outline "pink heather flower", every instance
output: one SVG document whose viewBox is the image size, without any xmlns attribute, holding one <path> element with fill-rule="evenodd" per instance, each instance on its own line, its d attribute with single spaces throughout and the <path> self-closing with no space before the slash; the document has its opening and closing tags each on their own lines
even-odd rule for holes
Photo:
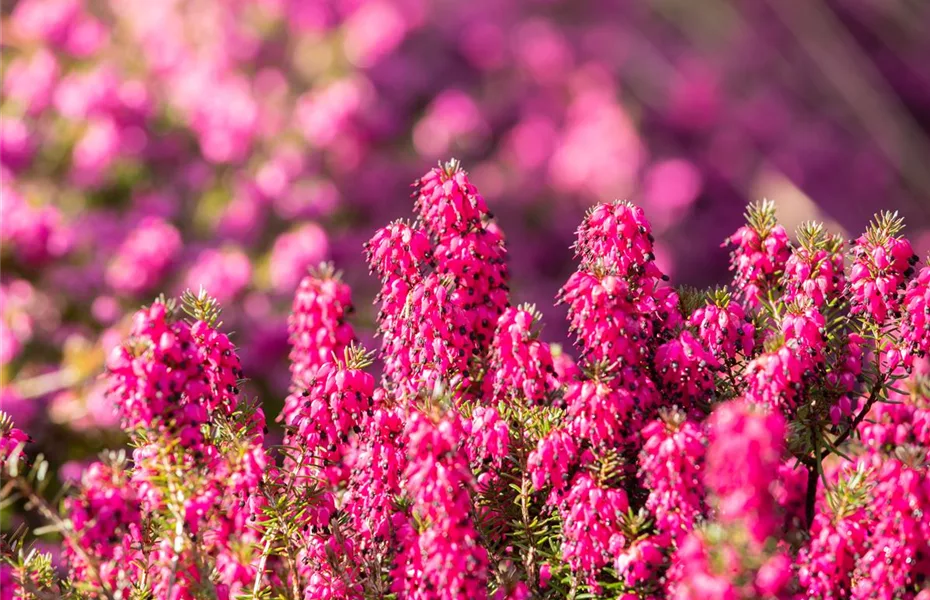
<svg viewBox="0 0 930 600">
<path fill-rule="evenodd" d="M 378 230 L 372 239 L 365 244 L 366 255 L 370 270 L 378 276 L 383 284 L 397 279 L 410 283 L 420 282 L 424 271 L 432 262 L 432 250 L 429 238 L 422 230 L 414 228 L 402 221 L 395 221 Z"/>
<path fill-rule="evenodd" d="M 0 472 L 7 473 L 7 467 L 9 463 L 13 458 L 21 455 L 22 447 L 27 443 L 32 441 L 31 437 L 18 428 L 14 427 L 13 422 L 5 412 L 0 412 Z"/>
<path fill-rule="evenodd" d="M 470 232 L 483 229 L 484 220 L 490 216 L 484 199 L 469 181 L 467 174 L 455 160 L 445 166 L 433 169 L 414 183 L 416 190 L 415 210 L 426 225 L 431 234 L 438 237 L 449 235 L 457 235 L 464 236 Z"/>
<path fill-rule="evenodd" d="M 248 256 L 243 252 L 235 248 L 226 249 L 208 249 L 201 252 L 196 258 L 193 265 L 189 269 L 186 276 L 186 287 L 196 292 L 202 288 L 218 301 L 224 303 L 232 301 L 249 283 L 252 273 L 251 265 Z"/>
<path fill-rule="evenodd" d="M 490 387 L 491 403 L 521 401 L 533 404 L 543 404 L 559 386 L 549 345 L 537 339 L 540 316 L 532 305 L 518 308 L 507 308 L 497 322 L 497 330 L 492 343 L 488 373 L 485 377 L 486 387 Z"/>
<path fill-rule="evenodd" d="M 879 402 L 873 407 L 868 416 L 858 429 L 862 441 L 871 451 L 893 454 L 901 447 L 930 447 L 930 396 L 926 393 L 928 382 L 925 375 L 913 377 L 908 383 L 909 393 L 889 392 L 889 398 L 892 402 Z"/>
<path fill-rule="evenodd" d="M 624 387 L 616 387 L 604 382 L 590 381 L 578 381 L 567 386 L 564 399 L 572 433 L 580 440 L 586 440 L 596 447 L 617 448 L 629 440 L 636 433 L 643 401 L 649 398 L 649 394 L 640 395 Z"/>
<path fill-rule="evenodd" d="M 151 582 L 151 587 L 154 597 L 169 600 L 195 600 L 197 591 L 203 584 L 193 555 L 189 547 L 183 549 L 179 552 L 175 551 L 172 538 L 163 537 L 158 540 L 150 553 L 149 560 L 154 564 L 150 570 Z"/>
<path fill-rule="evenodd" d="M 658 347 L 655 356 L 655 369 L 666 392 L 665 397 L 673 403 L 677 403 L 687 408 L 697 401 L 703 400 L 715 387 L 713 372 L 721 368 L 715 357 L 706 350 L 689 331 L 684 330 L 675 338 Z"/>
<path fill-rule="evenodd" d="M 924 581 L 930 572 L 926 551 L 930 540 L 930 527 L 925 516 L 930 508 L 926 465 L 910 466 L 895 458 L 881 459 L 873 455 L 868 466 L 875 469 L 875 486 L 870 492 L 869 512 L 875 517 L 867 529 L 869 535 L 864 554 L 858 555 L 856 568 L 853 574 L 851 598 L 858 600 L 869 598 L 893 598 L 902 590 L 913 589 L 918 581 Z"/>
<path fill-rule="evenodd" d="M 578 440 L 566 429 L 555 429 L 539 441 L 535 450 L 531 452 L 527 460 L 527 468 L 535 489 L 540 490 L 551 488 L 551 493 L 548 500 L 548 504 L 555 504 L 563 493 L 568 487 L 579 458 L 579 449 Z"/>
<path fill-rule="evenodd" d="M 725 538 L 721 540 L 709 539 L 706 532 L 695 531 L 688 535 L 673 558 L 676 565 L 674 577 L 668 584 L 668 597 L 677 600 L 753 600 L 757 598 L 785 598 L 793 575 L 791 562 L 788 556 L 780 551 L 770 555 L 755 550 L 736 547 Z"/>
<path fill-rule="evenodd" d="M 568 384 L 581 378 L 582 374 L 581 370 L 572 357 L 564 351 L 560 344 L 551 344 L 550 348 L 556 380 L 563 384 Z"/>
<path fill-rule="evenodd" d="M 729 568 L 731 572 L 716 573 L 712 567 L 710 557 L 710 547 L 703 535 L 696 531 L 684 538 L 673 558 L 675 562 L 671 580 L 668 585 L 668 597 L 677 600 L 695 600 L 702 599 L 725 600 L 737 600 L 743 597 L 731 577 L 739 570 L 735 565 Z M 726 560 L 735 563 L 739 558 L 730 550 L 721 556 Z"/>
<path fill-rule="evenodd" d="M 710 444 L 707 450 L 704 480 L 713 499 L 712 504 L 716 510 L 716 519 L 722 523 L 738 524 L 744 527 L 754 541 L 761 545 L 769 537 L 776 533 L 780 523 L 770 485 L 772 474 L 777 472 L 784 448 L 785 422 L 780 414 L 743 401 L 732 401 L 716 408 L 709 421 Z"/>
<path fill-rule="evenodd" d="M 637 541 L 617 555 L 614 564 L 618 577 L 629 587 L 634 587 L 645 584 L 649 584 L 657 575 L 666 560 L 663 550 L 663 541 L 653 536 Z"/>
<path fill-rule="evenodd" d="M 173 265 L 181 249 L 182 241 L 180 233 L 169 223 L 157 217 L 146 217 L 132 230 L 121 244 L 106 269 L 106 281 L 115 290 L 120 293 L 136 295 L 149 292 L 163 279 Z"/>
<path fill-rule="evenodd" d="M 16 569 L 8 562 L 5 560 L 0 563 L 0 600 L 16 600 L 27 597 L 28 592 L 23 585 L 22 577 Z M 3 548 L 5 556 L 7 552 L 6 548 Z"/>
<path fill-rule="evenodd" d="M 80 12 L 80 0 L 27 0 L 17 3 L 12 15 L 13 27 L 17 34 L 29 40 L 46 42 L 52 44 L 61 44 L 66 38 L 67 34 Z"/>
<path fill-rule="evenodd" d="M 497 319 L 509 303 L 508 272 L 505 260 L 505 247 L 501 231 L 493 225 L 460 235 L 451 234 L 441 238 L 434 249 L 437 271 L 440 275 L 453 277 L 455 284 L 451 300 L 464 311 L 471 324 L 470 329 L 480 347 L 484 348 L 493 336 Z"/>
<path fill-rule="evenodd" d="M 5 181 L 0 186 L 0 194 L 4 198 L 0 210 L 0 219 L 3 225 L 0 229 L 0 242 L 11 249 L 14 256 L 20 261 L 29 266 L 39 266 L 51 260 L 62 257 L 69 251 L 72 241 L 71 233 L 63 222 L 57 208 L 51 205 L 37 207 L 30 205 L 13 187 Z M 3 178 L 8 180 L 8 175 L 4 173 Z"/>
<path fill-rule="evenodd" d="M 135 314 L 128 343 L 114 349 L 106 363 L 110 385 L 109 394 L 116 404 L 126 429 L 131 430 L 140 427 L 151 430 L 171 431 L 186 446 L 201 444 L 200 426 L 209 422 L 213 413 L 217 411 L 229 414 L 237 404 L 238 380 L 243 376 L 238 357 L 228 337 L 201 321 L 174 320 L 163 303 L 157 302 Z"/>
<path fill-rule="evenodd" d="M 857 508 L 850 515 L 836 515 L 819 512 L 815 517 L 810 531 L 811 539 L 800 551 L 797 558 L 799 583 L 809 596 L 828 600 L 838 600 L 850 597 L 853 571 L 859 556 L 866 552 L 868 533 L 868 518 L 863 508 Z"/>
<path fill-rule="evenodd" d="M 703 492 L 702 474 L 706 440 L 700 424 L 688 420 L 681 412 L 672 412 L 648 424 L 641 432 L 645 441 L 639 456 L 641 479 L 650 492 L 645 505 L 655 516 L 655 526 L 661 532 L 669 534 L 676 542 L 692 530 L 705 511 Z"/>
<path fill-rule="evenodd" d="M 142 517 L 134 486 L 130 484 L 129 477 L 122 465 L 96 462 L 84 471 L 79 494 L 64 500 L 64 508 L 68 515 L 74 531 L 74 537 L 65 537 L 65 552 L 71 564 L 71 576 L 77 581 L 99 585 L 91 569 L 96 569 L 102 582 L 113 592 L 128 594 L 141 575 L 138 562 L 143 558 L 140 550 Z M 90 565 L 86 564 L 87 559 L 94 562 Z"/>
<path fill-rule="evenodd" d="M 433 251 L 437 272 L 454 280 L 451 301 L 461 308 L 469 322 L 469 334 L 474 336 L 480 348 L 484 348 L 494 333 L 496 320 L 509 303 L 509 280 L 503 234 L 493 221 L 483 198 L 469 181 L 467 174 L 455 160 L 432 170 L 416 182 L 415 208 L 435 243 Z"/>
<path fill-rule="evenodd" d="M 908 277 L 913 273 L 913 265 L 917 260 L 910 244 L 905 238 L 894 235 L 901 227 L 900 222 L 893 222 L 893 216 L 884 215 L 880 221 L 873 223 L 868 231 L 857 239 L 852 248 L 853 263 L 850 274 L 849 281 L 852 294 L 851 309 L 852 314 L 863 314 L 881 326 L 891 315 L 898 316 Z"/>
<path fill-rule="evenodd" d="M 849 333 L 829 364 L 825 379 L 826 384 L 833 390 L 838 391 L 843 394 L 830 409 L 830 416 L 834 424 L 838 424 L 841 419 L 849 416 L 855 407 L 851 396 L 859 384 L 859 378 L 863 370 L 864 347 L 865 341 L 863 337 L 855 333 Z"/>
<path fill-rule="evenodd" d="M 53 53 L 43 47 L 28 57 L 19 57 L 12 61 L 7 68 L 3 81 L 3 90 L 7 99 L 20 105 L 29 116 L 36 116 L 43 112 L 50 104 L 55 85 L 58 79 L 60 70 L 58 62 Z"/>
<path fill-rule="evenodd" d="M 407 423 L 408 447 L 405 473 L 406 487 L 414 512 L 425 525 L 402 548 L 392 588 L 396 593 L 424 599 L 467 599 L 487 597 L 488 560 L 487 551 L 478 543 L 478 534 L 470 517 L 474 482 L 463 447 L 465 433 L 460 419 L 454 415 L 443 417 L 437 422 L 419 412 L 412 412 Z"/>
<path fill-rule="evenodd" d="M 719 361 L 734 361 L 738 353 L 749 357 L 754 347 L 754 338 L 755 328 L 740 304 L 732 300 L 719 303 L 710 302 L 694 312 L 689 319 L 689 325 L 696 328 L 700 339 Z"/>
<path fill-rule="evenodd" d="M 321 365 L 336 359 L 342 359 L 345 351 L 355 338 L 355 333 L 347 318 L 354 310 L 351 297 L 351 290 L 332 269 L 331 265 L 325 265 L 317 271 L 303 278 L 294 297 L 291 313 L 288 318 L 288 337 L 291 348 L 289 357 L 293 383 L 299 387 L 307 387 L 309 380 Z"/>
<path fill-rule="evenodd" d="M 678 295 L 669 288 L 658 288 L 658 281 L 665 278 L 654 264 L 653 244 L 648 224 L 639 210 L 626 203 L 617 202 L 609 205 L 600 205 L 589 211 L 578 231 L 575 249 L 582 263 L 559 293 L 559 303 L 568 303 L 570 326 L 582 351 L 582 359 L 591 364 L 603 364 L 636 367 L 647 358 L 650 342 L 658 331 L 671 331 L 682 324 Z M 618 238 L 622 234 L 630 237 Z"/>
<path fill-rule="evenodd" d="M 412 289 L 402 305 L 402 314 L 382 319 L 382 334 L 384 338 L 382 349 L 386 377 L 397 389 L 398 395 L 414 397 L 422 390 L 431 391 L 436 385 L 445 385 L 450 391 L 464 390 L 469 387 L 468 363 L 475 347 L 469 336 L 469 323 L 464 312 L 450 300 L 451 291 L 449 283 L 434 273 Z"/>
<path fill-rule="evenodd" d="M 901 341 L 904 363 L 908 366 L 913 366 L 915 358 L 925 358 L 930 352 L 930 266 L 924 266 L 908 287 L 903 300 L 904 313 L 901 322 Z"/>
<path fill-rule="evenodd" d="M 472 465 L 479 468 L 473 470 L 480 471 L 482 475 L 495 474 L 500 471 L 504 459 L 507 455 L 510 443 L 510 432 L 506 421 L 502 419 L 499 411 L 495 408 L 483 406 L 478 406 L 472 413 L 471 418 L 463 421 L 463 428 L 466 439 L 465 447 Z M 479 484 L 482 483 L 479 477 Z"/>
<path fill-rule="evenodd" d="M 18 172 L 27 168 L 32 161 L 36 148 L 36 141 L 33 133 L 25 122 L 14 116 L 6 116 L 0 124 L 0 165 L 3 169 Z"/>
<path fill-rule="evenodd" d="M 337 482 L 344 478 L 343 456 L 349 451 L 349 437 L 359 430 L 363 416 L 373 408 L 374 377 L 356 367 L 353 357 L 347 357 L 348 363 L 338 362 L 327 362 L 318 367 L 307 382 L 307 389 L 289 395 L 280 418 L 290 430 L 284 441 L 289 445 L 301 449 L 303 464 L 289 465 L 289 468 L 304 469 L 311 477 L 325 481 Z"/>
<path fill-rule="evenodd" d="M 784 272 L 791 250 L 787 234 L 782 226 L 776 224 L 774 216 L 774 204 L 766 201 L 761 204 L 750 208 L 746 214 L 750 223 L 742 227 L 725 241 L 723 246 L 734 245 L 730 261 L 730 270 L 734 272 L 733 287 L 750 307 L 757 307 L 764 298 L 765 294 L 775 286 Z"/>
<path fill-rule="evenodd" d="M 527 584 L 521 580 L 514 582 L 507 582 L 497 590 L 493 596 L 493 600 L 529 600 L 533 597 Z"/>
<path fill-rule="evenodd" d="M 549 581 L 551 580 L 551 565 L 547 562 L 540 567 L 539 578 L 539 582 L 540 588 L 544 589 L 548 588 Z"/>
<path fill-rule="evenodd" d="M 655 264 L 654 239 L 651 233 L 651 227 L 642 209 L 627 202 L 618 201 L 610 204 L 600 204 L 589 210 L 577 233 L 577 239 L 574 248 L 584 267 L 590 270 L 597 265 L 602 265 L 619 276 L 635 281 L 644 278 L 658 279 L 664 276 Z"/>
<path fill-rule="evenodd" d="M 307 535 L 307 542 L 297 555 L 298 570 L 303 584 L 302 600 L 364 600 L 361 575 L 358 571 L 359 565 L 351 559 L 355 553 L 350 540 L 338 540 L 333 536 Z M 339 562 L 333 557 L 339 557 Z"/>
<path fill-rule="evenodd" d="M 764 353 L 747 364 L 744 375 L 747 384 L 745 395 L 747 400 L 787 414 L 793 414 L 802 402 L 805 379 L 810 375 L 811 364 L 795 345 L 783 345 L 775 351 Z"/>
<path fill-rule="evenodd" d="M 570 328 L 575 335 L 582 354 L 581 358 L 590 364 L 603 361 L 609 364 L 637 365 L 645 361 L 648 341 L 653 337 L 655 328 L 652 320 L 640 316 L 635 306 L 629 303 L 633 293 L 625 280 L 612 275 L 602 277 L 583 271 L 576 271 L 560 291 L 559 301 L 567 303 L 569 307 Z"/>
<path fill-rule="evenodd" d="M 772 492 L 780 511 L 784 515 L 785 531 L 798 531 L 807 526 L 805 507 L 808 472 L 806 467 L 792 458 L 785 459 L 779 467 L 778 472 L 773 478 L 772 487 Z"/>
<path fill-rule="evenodd" d="M 622 524 L 629 508 L 629 502 L 625 490 L 602 487 L 588 474 L 583 474 L 576 479 L 560 507 L 563 522 L 562 557 L 573 571 L 578 571 L 591 576 L 611 561 L 611 548 L 624 547 Z"/>
<path fill-rule="evenodd" d="M 825 358 L 823 354 L 826 348 L 826 320 L 823 314 L 815 307 L 809 305 L 805 306 L 789 306 L 787 313 L 781 318 L 781 329 L 786 345 L 801 355 L 803 361 L 811 365 L 822 364 Z"/>
<path fill-rule="evenodd" d="M 299 227 L 278 237 L 271 252 L 271 260 L 270 264 L 272 285 L 278 292 L 289 293 L 295 289 L 310 267 L 314 267 L 318 265 L 325 259 L 329 252 L 329 243 L 325 231 L 315 223 L 305 223 Z"/>
<path fill-rule="evenodd" d="M 430 390 L 440 384 L 457 395 L 468 394 L 470 383 L 469 362 L 488 348 L 499 316 L 508 304 L 507 273 L 502 235 L 493 223 L 482 198 L 468 181 L 456 161 L 434 170 L 416 182 L 416 208 L 428 231 L 420 231 L 398 221 L 379 231 L 366 246 L 369 265 L 381 278 L 379 333 L 383 336 L 382 353 L 386 383 L 401 396 L 415 396 L 421 389 Z M 430 266 L 436 269 L 430 273 L 425 272 Z"/>
<path fill-rule="evenodd" d="M 378 390 L 375 396 L 376 407 L 370 417 L 364 420 L 356 444 L 345 459 L 350 471 L 345 498 L 345 509 L 351 520 L 352 528 L 369 552 L 369 558 L 378 558 L 382 560 L 397 547 L 396 535 L 407 527 L 407 516 L 398 510 L 396 500 L 402 493 L 402 477 L 406 463 L 405 413 L 399 408 L 391 409 L 380 406 L 379 397 L 383 400 L 383 390 Z"/>
<path fill-rule="evenodd" d="M 804 298 L 818 308 L 837 300 L 845 293 L 846 281 L 842 238 L 823 234 L 822 229 L 814 229 L 814 237 L 794 250 L 785 265 L 785 271 L 783 280 L 785 288 L 784 302 L 789 303 Z"/>
</svg>

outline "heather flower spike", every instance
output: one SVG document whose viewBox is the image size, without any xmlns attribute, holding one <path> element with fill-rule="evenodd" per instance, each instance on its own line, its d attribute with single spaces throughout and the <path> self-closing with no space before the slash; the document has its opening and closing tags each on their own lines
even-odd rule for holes
<svg viewBox="0 0 930 600">
<path fill-rule="evenodd" d="M 895 213 L 884 212 L 876 217 L 864 234 L 854 241 L 852 249 L 853 264 L 849 279 L 852 294 L 851 309 L 854 314 L 864 314 L 877 325 L 884 325 L 890 317 L 900 317 L 900 307 L 907 281 L 914 272 L 914 266 L 918 261 L 908 241 L 899 235 L 904 226 L 903 220 Z"/>
<path fill-rule="evenodd" d="M 783 273 L 790 254 L 790 248 L 787 234 L 783 227 L 777 223 L 775 204 L 768 199 L 748 207 L 745 216 L 747 223 L 725 241 L 724 246 L 730 245 L 734 246 L 730 261 L 730 270 L 734 272 L 733 288 L 737 290 L 750 307 L 756 307 L 766 300 L 766 295 L 774 289 Z"/>
</svg>

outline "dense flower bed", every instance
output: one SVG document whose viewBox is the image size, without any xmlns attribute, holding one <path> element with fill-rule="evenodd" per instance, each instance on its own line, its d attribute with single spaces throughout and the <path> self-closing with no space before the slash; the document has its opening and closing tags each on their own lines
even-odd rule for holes
<svg viewBox="0 0 930 600">
<path fill-rule="evenodd" d="M 53 465 L 74 473 L 101 449 L 119 442 L 120 431 L 96 374 L 128 328 L 126 316 L 161 292 L 174 296 L 203 284 L 224 306 L 226 329 L 234 332 L 249 390 L 276 414 L 289 385 L 286 317 L 291 298 L 306 268 L 328 259 L 338 264 L 358 301 L 357 333 L 369 346 L 376 316 L 368 300 L 377 292 L 357 248 L 380 226 L 408 213 L 404 190 L 426 166 L 452 154 L 466 161 L 514 248 L 509 261 L 515 303 L 537 302 L 551 342 L 567 341 L 563 308 L 548 302 L 575 268 L 565 248 L 586 209 L 604 198 L 633 198 L 652 218 L 656 262 L 678 282 L 704 286 L 723 280 L 727 262 L 716 246 L 740 221 L 735 207 L 766 194 L 783 202 L 785 219 L 795 209 L 857 232 L 878 209 L 893 208 L 906 215 L 915 249 L 930 249 L 930 179 L 925 175 L 930 133 L 930 38 L 919 25 L 930 21 L 930 3 L 828 0 L 815 4 L 744 0 L 736 2 L 519 0 L 7 0 L 0 12 L 0 380 L 3 408 L 31 431 Z"/>
<path fill-rule="evenodd" d="M 286 427 L 283 444 L 268 444 L 262 404 L 242 395 L 242 363 L 220 320 L 218 301 L 204 291 L 159 299 L 134 314 L 130 334 L 108 356 L 104 387 L 133 446 L 132 454 L 110 453 L 89 467 L 59 507 L 43 496 L 48 465 L 31 453 L 27 435 L 4 417 L 0 445 L 8 502 L 24 502 L 64 540 L 65 579 L 58 577 L 50 557 L 16 540 L 4 540 L 1 580 L 4 597 L 203 598 L 582 598 L 930 598 L 930 387 L 926 359 L 930 344 L 930 265 L 915 256 L 896 215 L 880 214 L 860 238 L 847 242 L 809 222 L 791 239 L 767 202 L 749 208 L 746 225 L 729 238 L 733 285 L 708 292 L 673 286 L 657 265 L 652 230 L 643 210 L 621 200 L 591 208 L 576 233 L 577 269 L 560 292 L 576 342 L 576 358 L 545 339 L 536 307 L 511 304 L 505 238 L 465 171 L 453 160 L 416 181 L 413 221 L 390 222 L 365 245 L 368 264 L 379 280 L 380 381 L 370 371 L 373 354 L 354 339 L 351 290 L 328 265 L 300 281 L 287 327 L 291 349 L 291 392 L 278 419 Z"/>
</svg>

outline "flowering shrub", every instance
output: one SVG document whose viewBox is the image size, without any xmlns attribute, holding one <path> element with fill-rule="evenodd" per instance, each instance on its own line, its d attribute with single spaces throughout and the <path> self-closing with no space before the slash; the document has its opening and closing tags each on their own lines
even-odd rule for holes
<svg viewBox="0 0 930 600">
<path fill-rule="evenodd" d="M 930 379 L 927 367 L 930 266 L 913 256 L 896 215 L 882 214 L 848 248 L 817 224 L 804 224 L 794 242 L 777 222 L 771 202 L 750 207 L 746 224 L 732 238 L 733 287 L 705 292 L 671 286 L 656 263 L 652 228 L 643 210 L 620 200 L 591 208 L 576 234 L 577 269 L 559 294 L 577 342 L 577 361 L 546 340 L 534 306 L 510 304 L 506 244 L 481 195 L 455 160 L 432 170 L 415 183 L 413 222 L 397 221 L 376 232 L 365 247 L 369 265 L 380 281 L 379 352 L 363 349 L 351 324 L 352 292 L 329 265 L 311 271 L 298 285 L 288 326 L 292 389 L 278 418 L 286 430 L 281 444 L 270 443 L 261 406 L 241 394 L 242 371 L 234 342 L 221 326 L 218 302 L 204 291 L 184 294 L 179 302 L 161 297 L 135 314 L 130 332 L 107 359 L 106 391 L 132 444 L 132 453 L 109 453 L 92 465 L 59 505 L 45 497 L 48 463 L 30 453 L 29 438 L 4 416 L 0 428 L 4 502 L 23 502 L 49 524 L 34 533 L 63 536 L 62 578 L 50 558 L 20 537 L 3 539 L 2 598 L 320 598 L 500 599 L 605 597 L 633 599 L 929 598 L 930 588 Z M 161 269 L 173 250 L 151 257 L 130 245 L 121 256 Z"/>
</svg>

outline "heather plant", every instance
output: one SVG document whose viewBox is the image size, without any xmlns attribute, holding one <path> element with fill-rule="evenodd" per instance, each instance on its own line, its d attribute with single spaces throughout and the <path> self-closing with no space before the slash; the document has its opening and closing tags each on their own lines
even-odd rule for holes
<svg viewBox="0 0 930 600">
<path fill-rule="evenodd" d="M 245 396 L 235 335 L 224 330 L 218 301 L 206 290 L 159 298 L 134 314 L 127 337 L 110 352 L 103 381 L 131 449 L 104 454 L 62 498 L 48 497 L 49 463 L 31 452 L 30 438 L 5 416 L 0 423 L 3 503 L 31 510 L 44 525 L 3 538 L 0 584 L 3 598 L 304 599 L 516 599 L 535 598 L 710 599 L 893 598 L 925 600 L 930 596 L 930 373 L 927 366 L 930 265 L 913 255 L 897 215 L 882 213 L 848 246 L 818 223 L 803 224 L 793 239 L 778 223 L 771 201 L 750 206 L 745 225 L 730 238 L 732 285 L 707 291 L 675 286 L 656 264 L 655 239 L 645 211 L 623 200 L 593 206 L 576 232 L 577 268 L 559 294 L 576 341 L 575 357 L 547 339 L 538 309 L 510 301 L 506 243 L 486 203 L 457 161 L 450 161 L 415 181 L 413 220 L 395 221 L 374 233 L 364 251 L 379 284 L 378 349 L 365 349 L 355 333 L 351 290 L 331 264 L 308 271 L 297 287 L 288 326 L 291 389 L 279 416 L 284 438 L 270 439 L 260 402 Z M 34 538 L 59 535 L 63 549 L 58 565 Z M 128 246 L 124 260 L 169 260 L 170 252 L 150 256 Z"/>
</svg>

